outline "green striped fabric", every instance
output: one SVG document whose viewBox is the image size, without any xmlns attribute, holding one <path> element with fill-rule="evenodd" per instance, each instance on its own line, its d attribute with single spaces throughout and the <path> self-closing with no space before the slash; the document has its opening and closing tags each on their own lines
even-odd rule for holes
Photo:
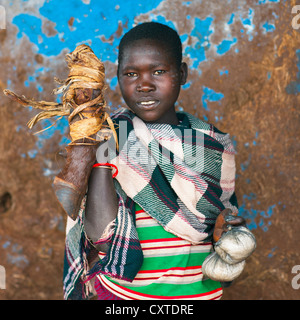
<svg viewBox="0 0 300 320">
<path fill-rule="evenodd" d="M 193 245 L 189 242 L 180 238 L 173 234 L 166 231 L 149 215 L 136 204 L 136 220 L 137 230 L 143 251 L 144 259 L 142 266 L 132 283 L 121 280 L 117 280 L 104 275 L 98 275 L 99 280 L 109 291 L 122 298 L 128 300 L 173 299 L 220 299 L 222 295 L 221 283 L 208 279 L 203 279 L 201 268 L 202 263 L 212 250 L 212 244 L 209 242 L 204 242 L 197 245 Z"/>
</svg>

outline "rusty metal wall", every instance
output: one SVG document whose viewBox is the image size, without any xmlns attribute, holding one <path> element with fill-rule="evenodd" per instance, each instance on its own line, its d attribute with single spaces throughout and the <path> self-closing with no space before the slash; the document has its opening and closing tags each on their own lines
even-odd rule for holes
<svg viewBox="0 0 300 320">
<path fill-rule="evenodd" d="M 294 0 L 194 0 L 190 1 L 176 0 L 111 0 L 56 0 L 0 1 L 0 264 L 5 272 L 5 288 L 0 287 L 0 299 L 62 299 L 62 276 L 65 218 L 51 190 L 52 179 L 63 166 L 63 160 L 59 155 L 69 141 L 67 121 L 61 120 L 48 130 L 36 135 L 32 133 L 53 123 L 46 120 L 32 132 L 25 125 L 35 112 L 10 101 L 1 92 L 6 88 L 38 100 L 54 101 L 58 98 L 51 93 L 55 86 L 54 77 L 64 79 L 68 71 L 63 56 L 81 43 L 89 44 L 97 55 L 104 61 L 107 72 L 107 99 L 113 110 L 123 104 L 117 84 L 116 71 L 117 48 L 121 35 L 137 23 L 151 20 L 165 23 L 179 31 L 183 43 L 184 59 L 189 64 L 189 78 L 180 95 L 178 107 L 214 124 L 221 130 L 230 133 L 237 151 L 237 193 L 241 215 L 245 217 L 258 242 L 258 249 L 248 261 L 245 271 L 224 293 L 224 299 L 300 299 L 300 280 L 292 267 L 300 265 L 299 198 L 299 143 L 300 39 L 300 8 Z"/>
</svg>

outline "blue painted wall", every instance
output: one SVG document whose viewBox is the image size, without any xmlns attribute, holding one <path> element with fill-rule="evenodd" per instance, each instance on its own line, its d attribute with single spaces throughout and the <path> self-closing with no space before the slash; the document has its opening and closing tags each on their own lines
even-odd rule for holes
<svg viewBox="0 0 300 320">
<path fill-rule="evenodd" d="M 284 164 L 278 172 L 279 151 L 268 146 L 270 139 L 266 132 L 276 127 L 276 121 L 268 122 L 276 113 L 279 118 L 279 106 L 286 101 L 297 110 L 297 99 L 300 89 L 300 47 L 295 44 L 299 39 L 289 24 L 292 17 L 290 3 L 285 0 L 233 0 L 215 1 L 195 0 L 191 1 L 151 0 L 147 1 L 137 0 L 65 0 L 11 1 L 4 4 L 7 14 L 7 24 L 6 37 L 0 49 L 0 59 L 4 60 L 10 54 L 11 60 L 6 64 L 1 86 L 37 99 L 60 99 L 50 94 L 55 85 L 52 78 L 58 74 L 63 77 L 67 71 L 63 56 L 82 43 L 88 44 L 105 64 L 107 70 L 108 100 L 113 110 L 122 104 L 117 85 L 116 68 L 119 41 L 123 34 L 139 22 L 152 20 L 164 23 L 178 30 L 183 44 L 184 59 L 188 63 L 190 72 L 187 84 L 183 88 L 178 105 L 179 109 L 188 111 L 230 133 L 237 152 L 237 183 L 240 207 L 239 213 L 247 219 L 249 228 L 260 237 L 270 234 L 277 227 L 278 212 L 285 216 L 289 211 L 290 201 L 288 197 L 273 197 L 266 177 L 276 177 L 276 189 L 280 186 L 280 178 L 289 175 Z M 48 158 L 49 149 L 64 148 L 69 141 L 67 120 L 63 119 L 54 124 L 51 128 L 35 136 L 34 145 L 20 150 L 18 157 L 30 161 L 44 159 L 41 170 L 46 178 L 52 179 L 58 170 L 52 158 Z M 24 134 L 27 120 L 15 110 L 16 123 L 15 134 Z M 274 258 L 279 247 L 271 241 L 265 248 L 269 258 Z M 42 123 L 41 128 L 49 127 L 54 122 L 47 120 Z M 29 264 L 22 250 L 19 261 Z M 12 242 L 5 242 L 5 251 L 13 247 Z M 279 71 L 286 67 L 288 76 L 281 75 Z M 25 116 L 31 118 L 31 109 Z M 276 82 L 279 75 L 284 80 Z M 274 104 L 276 111 L 268 106 Z M 264 92 L 260 92 L 260 86 L 264 88 Z M 290 117 L 296 119 L 295 114 Z"/>
</svg>

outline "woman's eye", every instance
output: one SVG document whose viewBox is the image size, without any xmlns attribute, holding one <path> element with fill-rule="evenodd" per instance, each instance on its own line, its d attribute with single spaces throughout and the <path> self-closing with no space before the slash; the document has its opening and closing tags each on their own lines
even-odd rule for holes
<svg viewBox="0 0 300 320">
<path fill-rule="evenodd" d="M 125 75 L 129 77 L 134 77 L 138 75 L 134 72 L 129 72 L 125 74 Z"/>
<path fill-rule="evenodd" d="M 165 71 L 163 70 L 156 70 L 154 73 L 154 75 L 160 75 L 165 73 Z"/>
</svg>

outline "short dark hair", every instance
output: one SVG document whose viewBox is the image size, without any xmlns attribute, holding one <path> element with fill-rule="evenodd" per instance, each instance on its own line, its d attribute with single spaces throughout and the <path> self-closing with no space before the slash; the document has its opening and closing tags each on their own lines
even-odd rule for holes
<svg viewBox="0 0 300 320">
<path fill-rule="evenodd" d="M 168 46 L 172 53 L 178 66 L 180 66 L 182 62 L 182 45 L 181 40 L 177 32 L 173 29 L 166 25 L 156 22 L 146 22 L 136 26 L 130 30 L 125 34 L 121 40 L 119 45 L 118 64 L 119 66 L 122 59 L 124 50 L 127 46 L 138 40 L 147 39 L 160 41 Z"/>
</svg>

